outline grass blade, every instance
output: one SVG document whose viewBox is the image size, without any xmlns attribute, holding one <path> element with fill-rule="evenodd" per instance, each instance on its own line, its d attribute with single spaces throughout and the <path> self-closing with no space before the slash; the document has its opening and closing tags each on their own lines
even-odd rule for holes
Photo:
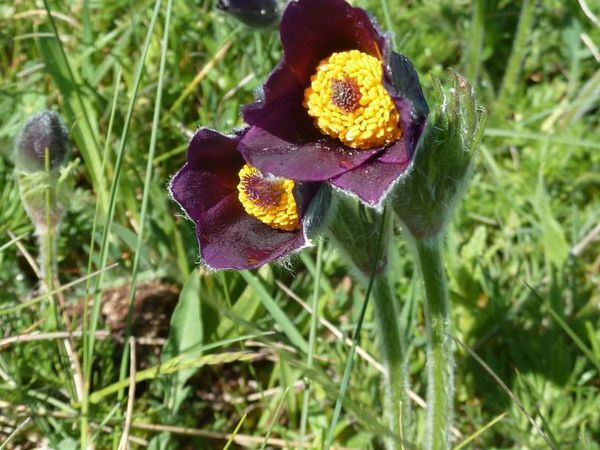
<svg viewBox="0 0 600 450">
<path fill-rule="evenodd" d="M 313 361 L 317 327 L 318 315 L 318 305 L 319 291 L 322 267 L 323 240 L 320 240 L 318 244 L 317 254 L 316 275 L 314 278 L 314 282 L 312 304 L 311 306 L 312 310 L 310 325 L 307 359 L 307 366 L 309 369 L 313 367 Z M 308 414 L 310 399 L 310 384 L 307 384 L 303 394 L 300 433 L 300 443 L 304 445 L 308 418 Z"/>
<path fill-rule="evenodd" d="M 267 291 L 258 277 L 254 276 L 250 271 L 240 271 L 240 273 L 244 279 L 259 297 L 264 306 L 282 329 L 283 333 L 289 338 L 292 343 L 302 351 L 306 353 L 308 352 L 308 344 L 284 312 Z"/>
</svg>

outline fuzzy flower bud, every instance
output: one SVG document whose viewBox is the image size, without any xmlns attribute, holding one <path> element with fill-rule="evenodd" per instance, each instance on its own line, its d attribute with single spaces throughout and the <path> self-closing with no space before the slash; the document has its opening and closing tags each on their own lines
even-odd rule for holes
<svg viewBox="0 0 600 450">
<path fill-rule="evenodd" d="M 230 14 L 248 26 L 255 28 L 264 28 L 276 25 L 279 20 L 281 12 L 279 5 L 279 0 L 219 0 L 217 4 L 217 8 Z"/>
<path fill-rule="evenodd" d="M 387 247 L 391 241 L 391 221 L 388 213 L 384 216 L 375 210 L 367 207 L 356 199 L 336 192 L 333 196 L 330 216 L 327 222 L 327 236 L 335 245 L 350 268 L 354 269 L 354 274 L 361 282 L 366 283 L 374 269 L 379 274 L 383 273 L 387 267 Z M 383 227 L 381 220 L 385 220 Z M 378 245 L 381 240 L 382 244 Z"/>
<path fill-rule="evenodd" d="M 61 118 L 56 112 L 47 110 L 32 116 L 28 119 L 16 141 L 15 150 L 15 163 L 18 169 L 28 172 L 45 171 L 46 155 L 46 149 L 48 150 L 50 169 L 53 170 L 61 166 L 65 160 L 70 150 L 70 144 L 67 130 Z"/>
<path fill-rule="evenodd" d="M 23 127 L 15 142 L 14 158 L 15 164 L 15 174 L 19 186 L 22 202 L 38 233 L 43 235 L 49 227 L 56 228 L 62 216 L 64 204 L 70 190 L 68 173 L 70 165 L 67 165 L 71 148 L 66 127 L 58 114 L 52 111 L 43 111 L 30 117 Z"/>
<path fill-rule="evenodd" d="M 472 87 L 464 77 L 454 72 L 450 74 L 454 86 L 446 93 L 438 79 L 433 79 L 437 94 L 439 106 L 435 112 L 419 144 L 411 175 L 397 188 L 391 203 L 396 214 L 414 237 L 432 237 L 438 235 L 446 224 L 470 177 L 473 164 L 486 123 L 486 112 L 477 105 Z"/>
</svg>

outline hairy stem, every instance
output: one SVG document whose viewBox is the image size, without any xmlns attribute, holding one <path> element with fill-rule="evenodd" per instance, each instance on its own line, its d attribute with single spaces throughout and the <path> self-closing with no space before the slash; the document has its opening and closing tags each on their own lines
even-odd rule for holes
<svg viewBox="0 0 600 450">
<path fill-rule="evenodd" d="M 426 432 L 427 440 L 425 448 L 429 450 L 450 450 L 449 432 L 453 415 L 454 377 L 453 347 L 451 335 L 451 327 L 449 299 L 441 252 L 441 237 L 439 236 L 413 239 L 424 285 L 428 357 L 428 406 Z"/>
<path fill-rule="evenodd" d="M 407 381 L 404 369 L 403 348 L 399 326 L 399 315 L 396 308 L 395 301 L 388 278 L 384 274 L 375 278 L 374 291 L 374 301 L 376 325 L 379 334 L 380 348 L 386 370 L 384 376 L 384 400 L 385 412 L 388 424 L 392 432 L 399 437 L 399 441 L 388 439 L 386 445 L 389 450 L 401 449 L 399 442 L 404 441 L 403 430 L 407 429 L 408 415 Z"/>
</svg>

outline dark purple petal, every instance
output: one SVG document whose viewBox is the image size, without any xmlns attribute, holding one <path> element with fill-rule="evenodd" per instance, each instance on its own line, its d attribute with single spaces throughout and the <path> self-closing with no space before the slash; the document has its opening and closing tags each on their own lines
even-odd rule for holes
<svg viewBox="0 0 600 450">
<path fill-rule="evenodd" d="M 303 247 L 306 243 L 302 229 L 295 232 L 280 231 L 273 229 L 247 214 L 237 198 L 237 193 L 232 193 L 204 214 L 198 224 L 197 235 L 200 246 L 202 259 L 210 267 L 214 269 L 250 269 L 257 268 L 265 264 Z"/>
<path fill-rule="evenodd" d="M 422 91 L 418 75 L 412 64 L 406 57 L 392 51 L 390 46 L 386 44 L 383 78 L 383 85 L 391 97 L 400 113 L 400 121 L 411 157 L 414 156 L 414 151 L 424 128 L 429 110 Z M 387 152 L 380 159 L 385 162 L 401 162 Z"/>
<path fill-rule="evenodd" d="M 359 166 L 377 153 L 380 149 L 368 150 L 356 150 L 342 145 L 333 139 L 323 135 L 315 136 L 313 140 L 298 142 L 291 142 L 283 137 L 279 137 L 256 125 L 250 129 L 240 144 L 240 150 L 244 157 L 249 163 L 263 172 L 300 181 L 319 181 L 326 180 Z"/>
<path fill-rule="evenodd" d="M 353 7 L 344 0 L 299 0 L 290 2 L 284 13 L 280 28 L 281 39 L 284 51 L 284 62 L 290 67 L 301 84 L 306 87 L 310 82 L 310 78 L 319 62 L 334 52 L 356 49 L 382 59 L 385 38 L 364 9 Z"/>
<path fill-rule="evenodd" d="M 409 164 L 397 163 L 386 164 L 378 160 L 374 160 L 363 165 L 351 171 L 345 173 L 331 180 L 331 183 L 338 188 L 357 196 L 363 202 L 371 206 L 378 206 L 397 181 L 401 179 L 406 172 Z"/>
<path fill-rule="evenodd" d="M 203 170 L 193 170 L 188 162 L 176 175 L 171 182 L 171 192 L 174 198 L 186 212 L 189 217 L 196 223 L 201 219 L 203 213 L 209 210 L 228 196 L 235 191 L 229 186 L 229 182 L 223 183 L 220 177 L 214 173 Z"/>
<path fill-rule="evenodd" d="M 215 174 L 218 178 L 220 183 L 233 189 L 235 189 L 239 181 L 238 172 L 245 162 L 236 148 L 242 136 L 242 132 L 234 136 L 226 136 L 209 129 L 203 128 L 196 133 L 189 144 L 187 156 L 189 165 L 191 170 L 202 171 Z"/>
<path fill-rule="evenodd" d="M 251 128 L 240 143 L 239 149 L 250 164 L 265 172 L 302 181 L 320 181 L 329 179 L 338 187 L 350 191 L 369 204 L 378 204 L 390 187 L 409 167 L 425 125 L 428 110 L 416 72 L 408 59 L 392 51 L 390 39 L 382 34 L 367 13 L 363 9 L 353 7 L 344 0 L 297 0 L 289 3 L 281 22 L 281 38 L 284 50 L 284 58 L 265 83 L 261 98 L 244 109 L 244 117 Z M 399 111 L 403 137 L 386 148 L 377 148 L 366 151 L 354 150 L 320 132 L 302 105 L 304 93 L 319 62 L 333 52 L 357 49 L 381 59 L 384 71 L 383 84 Z"/>
</svg>

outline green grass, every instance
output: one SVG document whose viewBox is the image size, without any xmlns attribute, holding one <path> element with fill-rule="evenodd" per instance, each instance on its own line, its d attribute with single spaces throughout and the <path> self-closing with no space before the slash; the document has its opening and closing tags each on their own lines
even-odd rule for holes
<svg viewBox="0 0 600 450">
<path fill-rule="evenodd" d="M 351 348 L 322 324 L 325 319 L 351 338 L 358 325 L 365 292 L 351 277 L 334 247 L 325 240 L 319 259 L 316 247 L 291 260 L 291 270 L 274 265 L 255 272 L 197 273 L 198 254 L 192 225 L 181 217 L 166 188 L 170 176 L 183 164 L 188 136 L 201 125 L 228 132 L 240 124 L 239 111 L 277 62 L 281 51 L 274 31 L 253 32 L 215 10 L 213 0 L 173 1 L 168 26 L 167 1 L 46 1 L 54 20 L 33 0 L 1 3 L 0 9 L 0 448 L 77 448 L 90 440 L 97 449 L 117 448 L 124 431 L 130 378 L 138 380 L 129 433 L 133 448 L 172 449 L 273 448 L 305 442 L 317 450 L 331 436 L 334 447 L 380 449 L 385 432 L 378 366 L 361 357 L 365 351 L 380 362 L 371 305 L 366 311 L 351 372 L 343 378 Z M 600 221 L 600 67 L 581 35 L 600 45 L 600 30 L 587 18 L 577 1 L 405 1 L 355 0 L 394 30 L 397 49 L 411 58 L 421 75 L 426 96 L 432 86 L 428 73 L 442 77 L 447 66 L 469 75 L 490 115 L 481 155 L 471 184 L 451 226 L 445 249 L 456 336 L 470 351 L 457 345 L 455 447 L 490 449 L 600 449 L 600 240 L 578 246 Z M 38 257 L 37 240 L 19 198 L 11 157 L 14 137 L 27 116 L 48 106 L 62 113 L 76 148 L 75 185 L 58 237 L 55 297 L 63 304 L 71 329 L 60 316 L 58 330 L 48 330 L 52 311 L 26 256 Z M 423 398 L 426 394 L 425 343 L 421 293 L 406 243 L 399 236 L 390 247 L 395 295 L 402 303 L 403 332 L 409 345 L 411 389 Z M 137 374 L 129 373 L 126 325 L 134 279 L 138 295 L 148 298 L 141 311 L 136 308 L 130 334 L 136 338 Z M 423 443 L 425 411 L 413 403 L 413 420 L 408 435 Z M 62 335 L 42 333 L 73 331 L 74 353 L 82 365 L 74 369 Z M 85 299 L 96 299 L 97 320 L 83 320 Z M 311 315 L 282 288 L 282 284 L 317 310 Z M 89 396 L 77 390 L 77 377 L 89 381 Z M 342 383 L 346 392 L 337 418 L 334 411 Z M 105 334 L 81 337 L 82 326 Z M 116 298 L 119 314 L 105 305 Z M 177 308 L 172 299 L 183 286 Z M 123 323 L 117 328 L 112 320 L 117 314 Z"/>
</svg>

